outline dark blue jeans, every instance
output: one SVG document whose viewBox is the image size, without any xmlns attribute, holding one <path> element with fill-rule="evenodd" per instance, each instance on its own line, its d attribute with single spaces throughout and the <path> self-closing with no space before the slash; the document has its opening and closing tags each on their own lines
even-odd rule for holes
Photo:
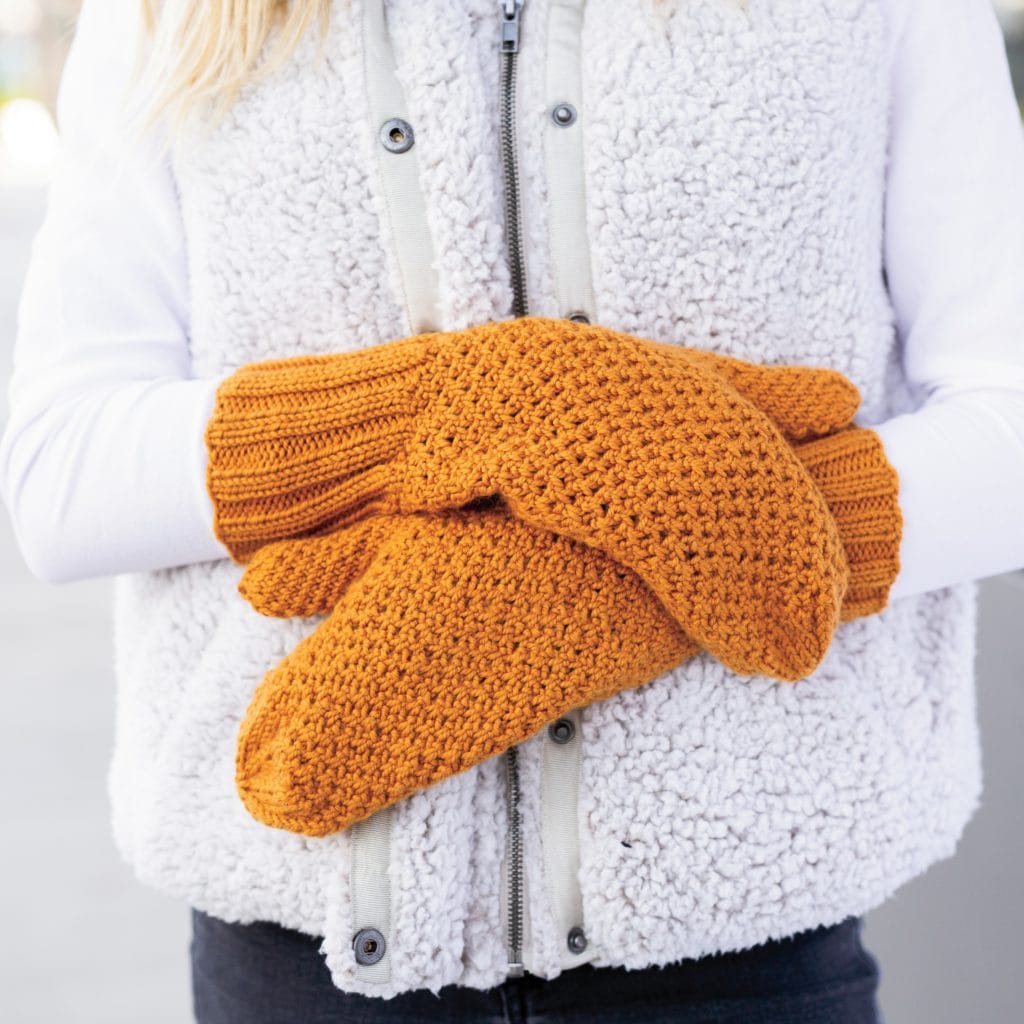
<svg viewBox="0 0 1024 1024">
<path fill-rule="evenodd" d="M 529 974 L 483 991 L 448 985 L 436 996 L 428 990 L 408 992 L 387 1000 L 342 992 L 333 986 L 316 938 L 269 923 L 232 925 L 194 910 L 191 954 L 194 1003 L 197 1024 L 448 1024 L 455 1021 L 476 1024 L 824 1024 L 881 1024 L 875 997 L 880 973 L 876 959 L 861 946 L 861 919 L 852 917 L 835 926 L 818 928 L 742 951 L 683 961 L 665 967 L 638 970 L 580 965 L 549 981 Z"/>
</svg>

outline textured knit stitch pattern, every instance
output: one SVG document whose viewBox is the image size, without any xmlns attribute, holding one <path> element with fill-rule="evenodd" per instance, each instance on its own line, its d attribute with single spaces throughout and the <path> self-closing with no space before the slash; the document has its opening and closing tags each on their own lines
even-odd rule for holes
<svg viewBox="0 0 1024 1024">
<path fill-rule="evenodd" d="M 281 542 L 257 553 L 239 588 L 260 611 L 313 615 L 337 601 L 333 615 L 263 679 L 241 725 L 235 782 L 248 811 L 265 824 L 317 837 L 341 830 L 406 796 L 496 755 L 573 709 L 652 680 L 700 651 L 635 574 L 593 548 L 527 526 L 499 508 L 374 518 L 316 540 Z M 872 431 L 858 428 L 810 444 L 820 467 L 856 460 L 869 487 L 862 511 L 845 520 L 851 545 L 867 521 L 864 544 L 876 556 L 844 619 L 878 610 L 896 573 L 899 524 L 895 480 Z M 874 454 L 873 479 L 865 471 Z M 848 508 L 860 507 L 847 495 Z"/>
<path fill-rule="evenodd" d="M 650 683 L 589 705 L 579 713 L 579 802 L 556 808 L 580 839 L 577 885 L 593 963 L 639 967 L 735 949 L 870 910 L 953 850 L 979 799 L 981 770 L 973 686 L 975 586 L 967 584 L 893 602 L 879 613 L 841 624 L 819 669 L 795 686 L 756 676 L 742 683 L 717 660 L 702 653 Z M 887 22 L 905 20 L 906 0 L 800 0 L 752 5 L 753 23 L 722 0 L 669 0 L 664 27 L 619 0 L 587 0 L 581 48 L 586 204 L 597 320 L 621 331 L 723 352 L 755 363 L 830 366 L 855 382 L 863 398 L 857 421 L 866 426 L 913 408 L 879 260 L 891 71 Z M 347 831 L 316 839 L 258 823 L 239 800 L 233 779 L 239 726 L 261 678 L 321 622 L 259 615 L 236 591 L 243 567 L 227 559 L 116 579 L 117 719 L 110 783 L 115 840 L 139 879 L 167 895 L 229 920 L 273 920 L 324 938 L 327 962 L 338 987 L 377 998 L 452 983 L 488 989 L 508 975 L 501 915 L 506 796 L 501 759 L 492 759 L 397 802 L 391 815 L 389 978 L 368 977 L 352 956 L 355 841 Z M 360 53 L 362 0 L 332 4 L 327 60 L 317 71 L 315 34 L 273 77 L 245 92 L 221 124 L 199 126 L 174 153 L 190 278 L 190 347 L 196 376 L 219 376 L 257 360 L 359 350 L 409 333 Z M 439 275 L 440 325 L 451 330 L 510 315 L 492 0 L 388 0 L 388 22 L 410 110 Z M 518 76 L 528 289 L 533 313 L 561 317 L 549 244 L 544 135 L 549 125 L 547 0 L 529 0 Z M 565 936 L 551 909 L 544 860 L 542 765 L 552 743 L 543 731 L 519 747 L 528 970 L 546 978 L 566 969 Z M 137 3 L 104 4 L 104 27 Z"/>
<path fill-rule="evenodd" d="M 239 734 L 237 786 L 249 812 L 268 825 L 314 836 L 336 832 L 417 790 L 472 767 L 528 737 L 567 710 L 649 681 L 698 652 L 637 576 L 605 556 L 578 557 L 578 542 L 534 530 L 498 509 L 391 517 L 388 540 L 326 621 L 265 678 L 257 690 Z M 334 550 L 325 570 L 344 564 L 344 551 Z"/>
<path fill-rule="evenodd" d="M 262 680 L 241 726 L 236 763 L 236 784 L 248 811 L 265 824 L 315 836 L 338 831 L 425 786 L 470 767 L 530 737 L 561 714 L 656 678 L 700 651 L 638 577 L 597 549 L 522 524 L 493 502 L 486 508 L 435 514 L 374 516 L 323 537 L 273 543 L 256 552 L 238 588 L 260 613 L 288 616 L 334 611 L 331 617 Z M 794 398 L 800 390 L 818 428 L 825 426 L 816 400 L 835 393 L 834 434 L 797 445 L 796 452 L 835 503 L 843 545 L 857 554 L 841 616 L 846 620 L 879 610 L 897 571 L 901 520 L 897 502 L 898 481 L 875 432 L 847 424 L 849 406 L 833 375 L 777 367 L 758 374 L 753 366 L 734 374 L 750 399 L 780 404 L 768 410 L 803 435 Z"/>
<path fill-rule="evenodd" d="M 639 575 L 692 638 L 736 672 L 800 679 L 821 662 L 837 623 L 850 574 L 836 524 L 818 488 L 773 421 L 730 384 L 726 373 L 767 374 L 726 360 L 727 373 L 704 352 L 561 319 L 531 317 L 483 324 L 458 332 L 434 332 L 354 353 L 275 360 L 244 366 L 221 384 L 207 431 L 208 481 L 218 536 L 241 559 L 266 540 L 323 531 L 373 512 L 443 511 L 497 493 L 521 521 L 594 546 Z M 803 396 L 795 383 L 818 372 L 846 408 L 853 387 L 831 371 L 802 368 L 779 380 L 790 396 L 775 403 L 779 418 L 791 423 L 800 415 Z"/>
</svg>

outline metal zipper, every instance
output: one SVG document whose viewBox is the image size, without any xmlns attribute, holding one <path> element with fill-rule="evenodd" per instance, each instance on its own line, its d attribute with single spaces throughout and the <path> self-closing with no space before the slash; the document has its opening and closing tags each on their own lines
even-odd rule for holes
<svg viewBox="0 0 1024 1024">
<path fill-rule="evenodd" d="M 514 317 L 525 317 L 528 311 L 520 207 L 517 139 L 515 114 L 516 94 L 516 74 L 523 0 L 500 0 L 500 102 L 502 159 L 504 172 L 506 230 L 509 248 L 509 263 L 513 294 L 512 312 Z M 518 751 L 514 745 L 504 755 L 507 788 L 508 830 L 506 841 L 508 889 L 508 977 L 522 977 L 524 973 L 523 952 L 523 868 Z"/>
<path fill-rule="evenodd" d="M 521 829 L 520 790 L 517 747 L 513 746 L 505 754 L 507 789 L 508 826 L 507 841 L 507 874 L 509 887 L 508 898 L 508 977 L 522 977 L 525 971 L 522 955 L 523 927 L 523 863 Z"/>
<path fill-rule="evenodd" d="M 505 211 L 513 294 L 513 317 L 527 316 L 527 307 L 524 256 L 520 211 L 517 139 L 515 124 L 516 74 L 523 0 L 500 0 L 501 30 L 501 140 L 505 182 Z"/>
</svg>

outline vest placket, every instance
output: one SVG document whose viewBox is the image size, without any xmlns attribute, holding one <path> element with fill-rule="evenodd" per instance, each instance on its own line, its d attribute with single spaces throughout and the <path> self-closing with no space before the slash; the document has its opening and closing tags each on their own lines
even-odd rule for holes
<svg viewBox="0 0 1024 1024">
<path fill-rule="evenodd" d="M 583 133 L 587 124 L 582 89 L 582 38 L 585 0 L 551 0 L 545 30 L 546 55 L 545 82 L 548 115 L 545 123 L 544 148 L 550 268 L 559 314 L 580 323 L 596 320 L 587 226 Z M 580 860 L 578 795 L 582 746 L 581 709 L 575 709 L 548 727 L 541 763 L 541 849 L 548 902 L 558 938 L 562 970 L 593 960 L 600 952 L 586 934 L 579 877 Z"/>
<path fill-rule="evenodd" d="M 535 925 L 526 903 L 518 798 L 509 803 L 509 828 L 501 871 L 502 915 L 511 977 L 533 969 L 540 973 L 577 966 L 595 958 L 599 952 L 586 936 L 579 879 L 579 779 L 582 741 L 580 708 L 548 725 L 540 758 L 540 847 L 547 911 L 544 930 L 554 927 L 559 963 L 537 963 L 529 939 Z M 587 238 L 582 135 L 585 123 L 581 82 L 581 39 L 584 0 L 549 3 L 546 25 L 545 89 L 550 99 L 543 139 L 551 271 L 560 314 L 583 323 L 596 318 Z M 384 219 L 395 255 L 409 334 L 440 329 L 437 274 L 415 149 L 415 129 L 399 82 L 382 0 L 367 0 L 363 25 L 367 92 L 386 207 Z M 388 932 L 394 895 L 388 882 L 393 808 L 386 808 L 351 828 L 354 976 L 364 982 L 387 984 L 392 978 Z M 502 61 L 504 160 L 506 176 L 506 228 L 518 241 L 509 241 L 512 281 L 523 281 L 516 313 L 527 316 L 515 128 L 514 63 L 510 70 L 508 47 L 511 38 L 517 53 L 524 0 L 497 0 L 502 24 L 495 27 Z M 519 795 L 515 747 L 503 756 L 509 795 Z"/>
<path fill-rule="evenodd" d="M 410 122 L 406 101 L 395 71 L 396 66 L 385 18 L 384 0 L 367 0 L 362 25 L 367 99 L 371 120 L 377 127 L 377 152 L 391 246 L 396 255 L 409 335 L 439 329 L 437 277 L 415 149 L 415 131 Z M 351 827 L 351 881 L 353 973 L 362 982 L 385 984 L 391 981 L 390 925 L 392 920 L 392 894 L 389 872 L 392 850 L 393 807 L 386 807 Z"/>
</svg>

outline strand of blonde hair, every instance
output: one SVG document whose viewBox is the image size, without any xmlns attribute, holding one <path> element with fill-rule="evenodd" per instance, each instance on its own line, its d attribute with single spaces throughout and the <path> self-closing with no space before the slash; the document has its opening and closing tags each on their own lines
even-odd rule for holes
<svg viewBox="0 0 1024 1024">
<path fill-rule="evenodd" d="M 139 41 L 139 58 L 133 84 L 133 107 L 140 129 L 166 117 L 170 137 L 177 134 L 190 111 L 206 102 L 211 103 L 214 122 L 226 112 L 247 84 L 276 70 L 286 62 L 314 22 L 319 23 L 322 51 L 330 14 L 330 0 L 139 0 L 142 6 L 142 37 Z"/>
</svg>

